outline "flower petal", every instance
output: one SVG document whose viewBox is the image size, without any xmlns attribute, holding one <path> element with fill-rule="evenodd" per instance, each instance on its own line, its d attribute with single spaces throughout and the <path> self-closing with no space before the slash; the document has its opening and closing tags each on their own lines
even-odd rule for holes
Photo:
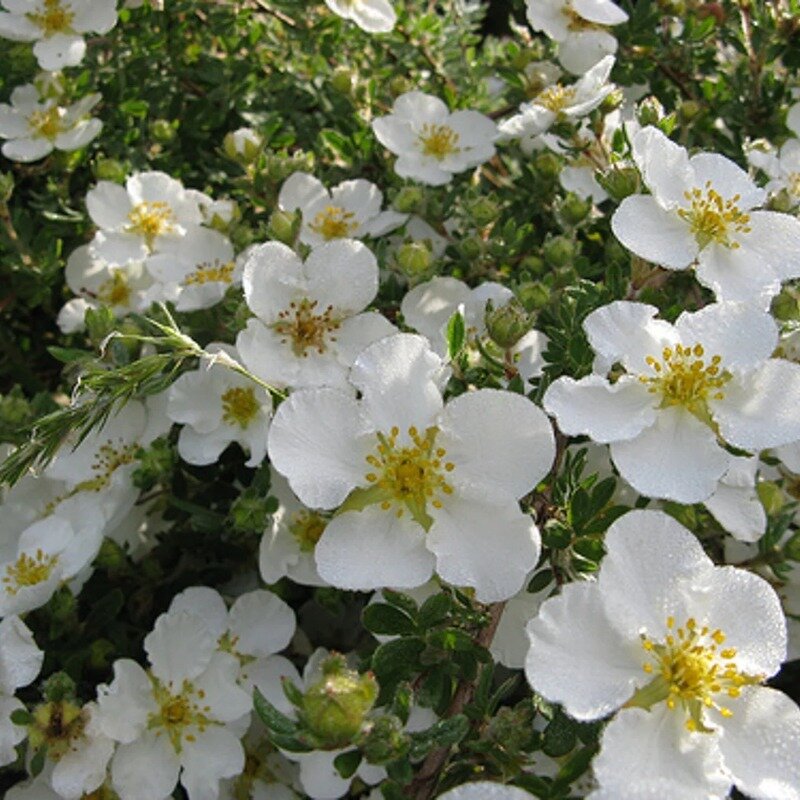
<svg viewBox="0 0 800 800">
<path fill-rule="evenodd" d="M 174 613 L 166 613 L 159 616 L 152 630 L 144 639 L 144 648 L 151 664 L 151 672 L 163 682 L 179 687 L 184 680 L 191 680 L 198 677 L 207 667 L 216 648 L 216 641 L 203 620 L 191 613 L 182 611 Z"/>
<path fill-rule="evenodd" d="M 290 606 L 273 593 L 263 590 L 258 590 L 239 596 L 230 609 L 230 634 L 238 639 L 236 647 L 238 651 L 245 654 L 259 657 L 271 655 L 281 650 L 288 645 L 295 631 L 296 624 L 294 612 Z"/>
<path fill-rule="evenodd" d="M 126 800 L 165 800 L 177 785 L 180 767 L 178 758 L 166 736 L 157 736 L 155 732 L 149 730 L 139 739 L 131 743 L 119 746 L 113 758 L 111 766 L 111 776 L 113 787 Z"/>
<path fill-rule="evenodd" d="M 181 783 L 193 800 L 212 800 L 219 797 L 219 779 L 233 777 L 244 771 L 245 755 L 241 742 L 232 732 L 224 728 L 210 726 L 197 733 L 194 741 L 184 741 L 180 759 L 182 766 Z"/>
</svg>

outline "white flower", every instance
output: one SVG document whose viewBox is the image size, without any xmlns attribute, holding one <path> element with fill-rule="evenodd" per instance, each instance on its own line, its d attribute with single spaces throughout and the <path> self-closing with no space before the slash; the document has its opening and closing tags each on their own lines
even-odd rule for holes
<svg viewBox="0 0 800 800">
<path fill-rule="evenodd" d="M 754 147 L 749 148 L 746 152 L 748 163 L 763 170 L 771 179 L 765 188 L 770 193 L 776 193 L 785 190 L 795 204 L 800 202 L 800 139 L 793 138 L 786 141 L 776 153 L 772 148 L 765 150 Z"/>
<path fill-rule="evenodd" d="M 128 178 L 125 187 L 103 180 L 87 193 L 86 204 L 91 219 L 100 229 L 89 246 L 92 254 L 113 264 L 123 264 L 130 261 L 138 261 L 161 249 L 165 240 L 180 238 L 202 223 L 203 218 L 197 197 L 187 191 L 180 182 L 161 172 L 142 172 Z"/>
<path fill-rule="evenodd" d="M 778 597 L 766 581 L 741 569 L 715 566 L 691 533 L 661 511 L 631 511 L 612 524 L 605 537 L 606 554 L 597 581 L 571 583 L 542 605 L 539 615 L 529 625 L 531 645 L 525 671 L 532 687 L 550 701 L 563 704 L 566 712 L 578 720 L 595 720 L 617 711 L 603 733 L 600 752 L 592 765 L 600 789 L 589 796 L 594 800 L 643 800 L 657 796 L 696 800 L 726 798 L 732 785 L 757 800 L 797 800 L 800 783 L 800 709 L 783 693 L 758 685 L 778 671 L 786 653 L 786 627 Z"/>
<path fill-rule="evenodd" d="M 615 86 L 607 81 L 615 60 L 613 56 L 607 56 L 596 64 L 573 85 L 567 86 L 557 83 L 548 86 L 529 102 L 521 104 L 519 113 L 500 124 L 499 129 L 502 139 L 522 138 L 529 139 L 545 132 L 559 119 L 576 120 L 588 114 L 600 105 L 613 90 Z"/>
<path fill-rule="evenodd" d="M 325 0 L 325 4 L 336 14 L 346 19 L 351 20 L 362 29 L 370 33 L 378 33 L 389 32 L 394 28 L 397 17 L 395 12 L 388 0 Z"/>
<path fill-rule="evenodd" d="M 168 614 L 189 613 L 194 614 L 205 624 L 217 643 L 217 649 L 235 656 L 240 664 L 238 683 L 248 691 L 251 687 L 252 681 L 249 675 L 252 669 L 269 669 L 269 665 L 254 668 L 254 662 L 269 661 L 273 655 L 286 647 L 294 634 L 296 625 L 294 612 L 284 601 L 269 591 L 257 590 L 240 595 L 234 602 L 229 611 L 220 593 L 210 587 L 198 586 L 185 589 L 174 597 L 168 610 Z"/>
<path fill-rule="evenodd" d="M 101 95 L 96 93 L 85 96 L 75 103 L 65 106 L 59 105 L 58 98 L 40 99 L 39 92 L 33 84 L 15 87 L 11 95 L 11 105 L 0 103 L 0 137 L 7 139 L 2 148 L 3 155 L 8 159 L 21 162 L 31 162 L 43 158 L 54 150 L 71 151 L 84 147 L 98 135 L 102 127 L 102 121 L 89 117 L 90 110 L 101 100 Z"/>
<path fill-rule="evenodd" d="M 250 454 L 246 466 L 255 467 L 261 463 L 266 452 L 266 439 L 272 407 L 272 400 L 264 389 L 228 367 L 213 361 L 213 354 L 224 353 L 235 361 L 237 356 L 236 350 L 229 345 L 214 343 L 205 348 L 212 356 L 210 363 L 202 362 L 197 370 L 184 373 L 169 387 L 167 416 L 175 422 L 183 424 L 178 442 L 178 449 L 182 458 L 189 463 L 199 465 L 214 464 L 224 449 L 234 441 Z"/>
<path fill-rule="evenodd" d="M 202 620 L 192 613 L 161 614 L 144 643 L 150 664 L 148 672 L 129 658 L 115 661 L 113 683 L 98 687 L 99 722 L 106 734 L 119 743 L 111 765 L 112 784 L 122 800 L 162 800 L 171 794 L 179 779 L 191 800 L 214 800 L 219 796 L 219 780 L 239 774 L 244 769 L 244 752 L 238 736 L 230 729 L 230 724 L 248 715 L 251 707 L 251 697 L 236 684 L 240 664 L 232 654 L 217 651 L 217 641 Z"/>
<path fill-rule="evenodd" d="M 497 662 L 511 669 L 520 669 L 524 667 L 530 644 L 526 631 L 527 624 L 537 613 L 548 592 L 544 591 L 534 594 L 524 589 L 508 600 L 504 608 L 498 625 L 490 645 L 490 651 Z"/>
<path fill-rule="evenodd" d="M 722 477 L 715 491 L 704 503 L 707 509 L 722 527 L 740 541 L 755 542 L 764 535 L 767 525 L 767 515 L 756 490 L 756 474 L 758 467 L 758 458 L 754 456 L 748 458 L 731 456 L 729 468 Z"/>
<path fill-rule="evenodd" d="M 460 310 L 464 317 L 468 341 L 472 347 L 496 348 L 489 343 L 484 318 L 487 304 L 490 300 L 497 309 L 508 303 L 514 295 L 506 286 L 493 282 L 485 282 L 472 290 L 459 279 L 446 276 L 437 276 L 427 282 L 417 285 L 406 294 L 400 304 L 405 323 L 427 337 L 433 350 L 442 357 L 447 353 L 446 331 L 448 323 L 453 314 Z M 526 332 L 510 350 L 512 362 L 524 382 L 541 375 L 544 362 L 542 355 L 547 343 L 547 338 L 536 330 Z"/>
<path fill-rule="evenodd" d="M 270 525 L 262 536 L 259 551 L 259 568 L 262 579 L 268 584 L 273 584 L 285 576 L 302 585 L 323 586 L 328 584 L 318 574 L 314 557 L 315 547 L 328 522 L 327 517 L 317 511 L 307 508 L 299 502 L 283 476 L 271 469 L 270 493 L 281 503 L 271 517 Z"/>
<path fill-rule="evenodd" d="M 33 681 L 39 673 L 45 654 L 37 647 L 29 628 L 16 616 L 9 616 L 0 621 L 0 766 L 4 766 L 16 760 L 17 756 L 15 746 L 25 738 L 27 731 L 25 727 L 17 725 L 10 721 L 10 716 L 14 711 L 24 708 L 23 704 L 13 696 L 16 689 L 27 685 Z"/>
<path fill-rule="evenodd" d="M 646 304 L 618 301 L 593 311 L 584 322 L 584 329 L 596 354 L 595 373 L 576 381 L 568 377 L 559 378 L 548 389 L 542 401 L 547 412 L 557 417 L 560 429 L 568 435 L 587 435 L 596 442 L 609 443 L 612 460 L 624 479 L 641 494 L 688 503 L 703 502 L 717 489 L 717 482 L 730 466 L 730 457 L 718 441 L 746 450 L 757 450 L 800 439 L 800 418 L 795 411 L 800 400 L 800 366 L 771 356 L 777 342 L 777 328 L 771 317 L 751 306 L 737 303 L 715 303 L 697 312 L 681 314 L 674 325 L 654 318 L 658 310 Z"/>
<path fill-rule="evenodd" d="M 764 203 L 765 195 L 739 166 L 722 156 L 711 153 L 700 153 L 690 158 L 685 149 L 673 143 L 658 129 L 647 126 L 633 137 L 633 155 L 651 195 L 633 195 L 625 198 L 612 219 L 612 229 L 622 244 L 639 256 L 669 269 L 684 269 L 696 263 L 696 274 L 699 281 L 714 291 L 718 299 L 756 303 L 766 309 L 783 281 L 800 276 L 800 221 L 786 214 L 753 209 Z"/>
<path fill-rule="evenodd" d="M 288 246 L 272 241 L 252 249 L 245 264 L 243 282 L 246 302 L 256 316 L 237 337 L 237 347 L 247 368 L 267 383 L 277 386 L 345 385 L 346 372 L 359 352 L 372 342 L 397 330 L 378 312 L 359 313 L 376 297 L 378 286 L 378 268 L 376 259 L 369 249 L 358 241 L 348 239 L 331 241 L 314 249 L 304 263 Z"/>
<path fill-rule="evenodd" d="M 617 49 L 617 40 L 604 27 L 624 23 L 629 16 L 610 0 L 527 0 L 527 18 L 534 30 L 540 30 L 559 44 L 558 53 L 560 63 L 573 74 L 584 74 L 605 56 L 615 53 Z"/>
<path fill-rule="evenodd" d="M 479 781 L 460 785 L 440 795 L 438 800 L 530 800 L 533 796 L 521 788 L 485 781 Z"/>
<path fill-rule="evenodd" d="M 7 11 L 0 12 L 0 36 L 16 41 L 35 42 L 33 52 L 43 70 L 56 71 L 65 67 L 78 65 L 84 57 L 86 46 L 83 34 L 90 32 L 104 34 L 113 28 L 117 20 L 115 0 L 21 0 L 3 0 L 2 4 Z"/>
<path fill-rule="evenodd" d="M 375 237 L 385 234 L 403 224 L 409 216 L 391 210 L 381 211 L 383 195 L 376 185 L 364 179 L 344 181 L 328 191 L 318 179 L 305 172 L 296 172 L 285 181 L 281 188 L 278 199 L 279 207 L 286 211 L 301 211 L 302 223 L 299 236 L 300 241 L 312 247 L 334 239 L 347 238 L 359 239 L 366 236 Z"/>
<path fill-rule="evenodd" d="M 150 292 L 154 280 L 146 273 L 142 261 L 133 261 L 120 265 L 111 264 L 92 255 L 88 245 L 82 245 L 70 254 L 65 270 L 65 280 L 71 291 L 79 296 L 67 302 L 58 314 L 58 324 L 63 333 L 71 333 L 84 329 L 85 310 L 107 306 L 116 317 L 123 317 L 132 312 L 143 312 L 151 305 Z"/>
<path fill-rule="evenodd" d="M 161 286 L 156 290 L 158 297 L 174 302 L 177 311 L 192 311 L 211 307 L 221 301 L 229 287 L 240 284 L 243 265 L 234 256 L 233 246 L 227 237 L 215 230 L 204 228 L 199 228 L 183 238 L 165 241 L 157 254 L 148 257 L 145 262 L 147 271 Z"/>
<path fill-rule="evenodd" d="M 329 522 L 314 550 L 320 576 L 336 587 L 367 590 L 388 586 L 413 587 L 427 582 L 434 569 L 449 583 L 474 587 L 479 601 L 489 602 L 508 598 L 520 589 L 539 552 L 539 534 L 531 518 L 520 511 L 517 502 L 549 471 L 554 455 L 553 431 L 542 412 L 523 396 L 488 388 L 464 394 L 444 406 L 440 387 L 446 374 L 443 362 L 419 335 L 399 334 L 374 343 L 359 356 L 350 372 L 350 383 L 362 396 L 357 400 L 351 392 L 328 388 L 296 391 L 278 408 L 267 445 L 273 466 L 287 477 L 294 492 L 308 507 L 340 510 Z M 517 422 L 512 432 L 504 422 L 512 417 Z"/>
<path fill-rule="evenodd" d="M 492 157 L 495 153 L 494 142 L 498 135 L 497 127 L 491 119 L 476 111 L 463 110 L 450 113 L 446 105 L 439 98 L 413 90 L 397 98 L 389 115 L 375 119 L 372 124 L 376 138 L 388 149 L 397 155 L 395 170 L 398 175 L 430 185 L 438 186 L 449 183 L 454 174 L 478 166 Z"/>
</svg>

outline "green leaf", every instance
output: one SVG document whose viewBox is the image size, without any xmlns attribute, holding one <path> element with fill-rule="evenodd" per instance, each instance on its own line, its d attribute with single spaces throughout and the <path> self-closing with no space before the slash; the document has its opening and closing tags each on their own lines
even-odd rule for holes
<svg viewBox="0 0 800 800">
<path fill-rule="evenodd" d="M 428 642 L 433 645 L 448 651 L 467 652 L 475 648 L 476 644 L 470 636 L 463 631 L 455 628 L 448 628 L 431 632 L 428 637 Z"/>
<path fill-rule="evenodd" d="M 19 726 L 25 726 L 29 724 L 33 721 L 33 717 L 27 709 L 18 708 L 13 711 L 10 716 L 11 722 Z"/>
<path fill-rule="evenodd" d="M 47 350 L 54 358 L 63 363 L 69 363 L 80 360 L 94 358 L 93 354 L 84 350 L 73 348 L 68 348 L 56 346 L 48 346 Z"/>
<path fill-rule="evenodd" d="M 284 694 L 291 704 L 297 707 L 302 707 L 304 699 L 304 696 L 301 690 L 292 682 L 290 678 L 284 676 L 281 679 L 281 683 Z"/>
<path fill-rule="evenodd" d="M 544 731 L 543 744 L 542 749 L 546 755 L 555 758 L 565 755 L 573 750 L 577 743 L 576 725 L 560 711 L 553 718 Z"/>
<path fill-rule="evenodd" d="M 452 600 L 450 595 L 445 592 L 441 592 L 428 598 L 420 608 L 417 622 L 420 628 L 424 630 L 435 626 L 445 621 L 449 614 L 452 608 Z"/>
<path fill-rule="evenodd" d="M 409 596 L 402 593 L 387 589 L 382 589 L 383 599 L 389 604 L 397 607 L 401 609 L 411 617 L 416 619 L 418 611 L 418 606 L 415 600 Z"/>
<path fill-rule="evenodd" d="M 365 607 L 362 614 L 363 625 L 373 634 L 380 635 L 400 636 L 413 634 L 416 630 L 415 622 L 409 615 L 397 607 L 384 603 L 374 603 Z"/>
<path fill-rule="evenodd" d="M 360 751 L 356 749 L 338 755 L 333 762 L 336 769 L 342 778 L 346 780 L 350 779 L 354 774 L 358 768 L 362 760 L 362 755 Z"/>
<path fill-rule="evenodd" d="M 587 771 L 592 759 L 598 751 L 599 747 L 596 745 L 592 745 L 580 749 L 567 760 L 560 768 L 553 782 L 551 791 L 554 795 L 557 792 L 566 790 L 568 786 Z"/>
<path fill-rule="evenodd" d="M 372 658 L 372 668 L 381 687 L 382 692 L 392 689 L 399 681 L 408 679 L 419 671 L 418 660 L 420 654 L 424 648 L 423 642 L 418 637 L 408 637 L 394 640 L 380 645 L 375 651 Z"/>
<path fill-rule="evenodd" d="M 147 101 L 139 99 L 131 99 L 121 103 L 117 109 L 124 115 L 141 118 L 143 118 L 147 116 L 149 108 Z"/>
<path fill-rule="evenodd" d="M 448 355 L 451 360 L 455 360 L 465 345 L 466 331 L 464 318 L 460 311 L 456 311 L 450 318 L 447 325 L 446 336 L 448 347 Z"/>
<path fill-rule="evenodd" d="M 29 764 L 29 771 L 31 776 L 35 778 L 41 773 L 44 767 L 47 749 L 46 747 L 41 747 L 34 755 Z"/>
<path fill-rule="evenodd" d="M 553 571 L 549 568 L 545 568 L 534 575 L 528 584 L 527 591 L 535 594 L 545 589 L 553 580 L 554 576 Z"/>
<path fill-rule="evenodd" d="M 253 699 L 256 712 L 261 720 L 271 732 L 287 737 L 293 736 L 297 730 L 297 723 L 281 712 L 265 698 L 258 688 L 254 688 Z"/>
</svg>

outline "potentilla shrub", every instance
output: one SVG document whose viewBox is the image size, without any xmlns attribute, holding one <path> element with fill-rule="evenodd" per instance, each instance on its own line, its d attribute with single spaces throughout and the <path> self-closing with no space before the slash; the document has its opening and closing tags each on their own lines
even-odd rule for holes
<svg viewBox="0 0 800 800">
<path fill-rule="evenodd" d="M 379 0 L 196 2 L 189 0 L 2 0 L 0 19 L 0 553 L 0 789 L 7 800 L 503 800 L 800 799 L 800 218 L 800 7 L 743 0 L 514 0 L 510 2 Z"/>
</svg>

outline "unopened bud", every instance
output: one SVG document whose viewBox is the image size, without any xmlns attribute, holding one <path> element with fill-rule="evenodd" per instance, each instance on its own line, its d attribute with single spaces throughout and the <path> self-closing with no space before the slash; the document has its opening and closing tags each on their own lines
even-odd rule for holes
<svg viewBox="0 0 800 800">
<path fill-rule="evenodd" d="M 93 171 L 97 179 L 109 181 L 121 184 L 124 183 L 127 177 L 127 171 L 124 165 L 115 159 L 98 158 L 95 162 Z"/>
<path fill-rule="evenodd" d="M 599 107 L 600 112 L 604 115 L 612 112 L 619 108 L 624 103 L 624 95 L 621 89 L 618 88 L 611 91 L 603 100 Z"/>
<path fill-rule="evenodd" d="M 392 204 L 397 211 L 403 213 L 410 213 L 419 212 L 425 201 L 425 194 L 422 188 L 417 186 L 404 186 L 397 194 Z"/>
<path fill-rule="evenodd" d="M 361 730 L 367 714 L 373 706 L 378 694 L 378 685 L 371 673 L 360 674 L 348 668 L 345 660 L 341 655 L 333 654 L 322 663 L 322 678 L 305 692 L 303 700 L 302 718 L 309 731 L 319 739 L 324 749 L 335 749 L 347 746 Z"/>
<path fill-rule="evenodd" d="M 483 227 L 495 221 L 499 214 L 500 208 L 497 202 L 486 196 L 481 196 L 469 203 L 466 210 L 472 222 L 479 227 Z"/>
<path fill-rule="evenodd" d="M 596 180 L 613 201 L 620 202 L 626 197 L 637 192 L 640 185 L 639 171 L 633 166 L 620 163 L 613 165 L 601 173 L 596 174 Z"/>
<path fill-rule="evenodd" d="M 291 246 L 295 241 L 299 232 L 301 223 L 301 216 L 298 212 L 286 211 L 277 208 L 271 215 L 269 221 L 267 230 L 270 238 Z"/>
<path fill-rule="evenodd" d="M 544 151 L 537 154 L 533 163 L 535 170 L 539 176 L 549 178 L 555 178 L 560 174 L 562 167 L 562 163 L 558 156 L 548 151 Z"/>
<path fill-rule="evenodd" d="M 233 527 L 236 531 L 259 534 L 265 530 L 270 515 L 271 507 L 267 498 L 259 495 L 251 489 L 247 489 L 232 503 L 229 516 Z"/>
<path fill-rule="evenodd" d="M 164 119 L 156 119 L 151 122 L 149 126 L 151 135 L 157 142 L 164 143 L 168 143 L 175 139 L 178 125 L 178 120 L 171 122 Z"/>
<path fill-rule="evenodd" d="M 405 755 L 409 748 L 410 741 L 399 718 L 393 715 L 383 715 L 372 723 L 363 741 L 360 745 L 368 762 L 372 764 L 385 764 L 395 760 Z"/>
<path fill-rule="evenodd" d="M 398 250 L 396 257 L 397 263 L 400 270 L 407 278 L 417 280 L 427 275 L 433 263 L 433 259 L 431 251 L 425 242 L 418 241 L 404 243 Z"/>
<path fill-rule="evenodd" d="M 771 307 L 772 314 L 780 321 L 792 321 L 800 319 L 800 302 L 795 294 L 787 288 L 783 289 L 779 295 L 773 299 Z"/>
<path fill-rule="evenodd" d="M 573 241 L 569 238 L 565 236 L 555 236 L 546 241 L 543 248 L 543 255 L 545 260 L 550 266 L 557 267 L 565 266 L 571 262 L 575 255 L 575 246 Z"/>
<path fill-rule="evenodd" d="M 483 254 L 484 244 L 480 238 L 475 236 L 470 236 L 463 239 L 459 244 L 459 248 L 464 256 L 470 260 L 479 258 Z"/>
<path fill-rule="evenodd" d="M 512 298 L 507 304 L 495 309 L 491 301 L 487 302 L 484 317 L 487 331 L 491 339 L 503 349 L 512 348 L 531 328 L 531 323 L 528 312 L 518 300 Z"/>
<path fill-rule="evenodd" d="M 759 499 L 767 514 L 775 514 L 781 510 L 785 503 L 786 499 L 782 490 L 777 484 L 771 481 L 762 481 L 757 484 L 756 489 Z"/>
<path fill-rule="evenodd" d="M 228 133 L 224 138 L 223 143 L 223 149 L 226 155 L 231 159 L 246 164 L 252 163 L 257 157 L 261 151 L 263 146 L 263 139 L 257 132 L 250 128 L 244 127 Z"/>
<path fill-rule="evenodd" d="M 591 210 L 593 205 L 591 199 L 584 199 L 571 192 L 566 195 L 559 209 L 561 218 L 569 225 L 575 225 L 579 223 L 587 217 Z"/>
<path fill-rule="evenodd" d="M 691 100 L 684 100 L 680 105 L 678 111 L 679 116 L 682 121 L 687 122 L 691 121 L 697 117 L 702 111 L 702 107 L 698 102 Z"/>
<path fill-rule="evenodd" d="M 537 311 L 545 307 L 550 302 L 550 291 L 543 283 L 530 281 L 519 285 L 517 289 L 517 294 L 524 308 L 530 312 Z"/>
<path fill-rule="evenodd" d="M 660 101 L 654 96 L 648 96 L 639 103 L 636 110 L 637 120 L 641 126 L 656 125 L 664 118 L 664 108 Z"/>
<path fill-rule="evenodd" d="M 331 78 L 331 85 L 334 90 L 342 94 L 347 95 L 351 94 L 355 85 L 355 73 L 350 69 L 344 66 L 340 66 L 335 69 Z"/>
</svg>

